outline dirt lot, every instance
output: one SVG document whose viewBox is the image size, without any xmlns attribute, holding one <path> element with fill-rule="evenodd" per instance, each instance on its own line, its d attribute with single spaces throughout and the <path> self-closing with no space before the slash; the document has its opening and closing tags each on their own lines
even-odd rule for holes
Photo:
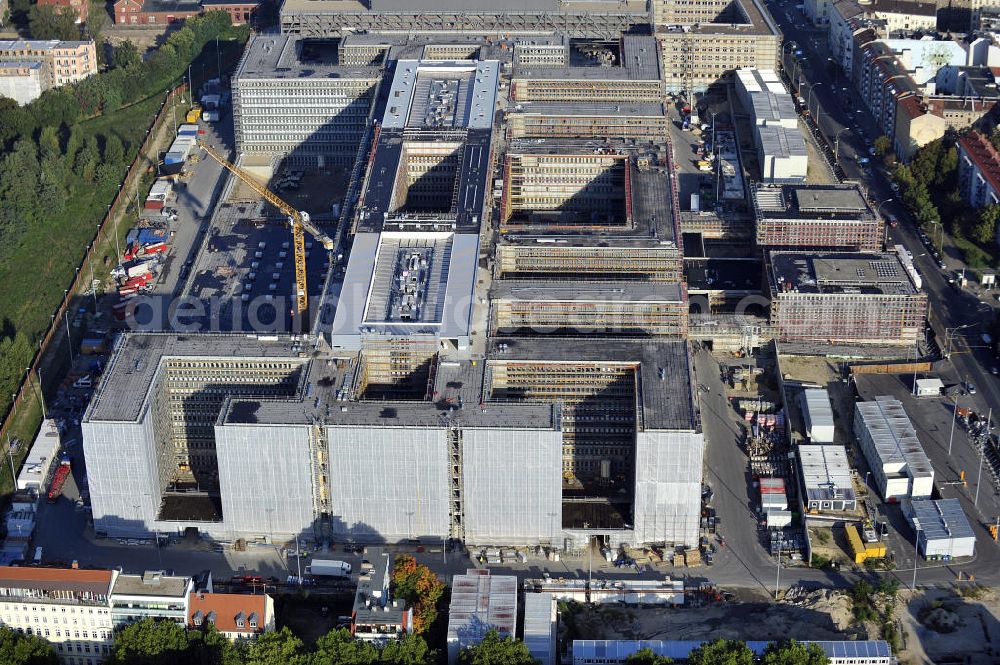
<svg viewBox="0 0 1000 665">
<path fill-rule="evenodd" d="M 843 636 L 851 621 L 850 601 L 842 595 L 820 591 L 812 594 L 800 605 L 769 602 L 767 595 L 746 592 L 743 602 L 721 603 L 698 607 L 687 606 L 676 608 L 629 608 L 610 604 L 593 608 L 576 605 L 562 615 L 562 625 L 573 634 L 593 639 L 706 640 L 720 638 L 775 640 L 788 638 L 815 640 L 851 639 Z"/>
<path fill-rule="evenodd" d="M 902 592 L 896 615 L 903 627 L 905 648 L 898 654 L 901 663 L 910 665 L 962 663 L 969 665 L 984 665 L 1000 662 L 1000 598 L 995 590 L 978 587 L 966 587 L 963 594 L 951 589 L 920 591 L 915 595 Z"/>
<path fill-rule="evenodd" d="M 337 627 L 341 617 L 350 614 L 352 609 L 351 598 L 347 596 L 340 598 L 334 597 L 312 596 L 306 594 L 302 596 L 285 596 L 276 607 L 277 623 L 279 627 L 287 626 L 308 645 L 312 645 L 317 639 Z"/>
</svg>

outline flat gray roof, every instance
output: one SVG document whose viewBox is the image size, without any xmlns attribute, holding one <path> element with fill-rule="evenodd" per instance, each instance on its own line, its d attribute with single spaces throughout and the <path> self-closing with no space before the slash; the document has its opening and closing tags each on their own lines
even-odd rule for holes
<svg viewBox="0 0 1000 665">
<path fill-rule="evenodd" d="M 112 589 L 112 595 L 142 596 L 184 598 L 192 585 L 191 577 L 172 576 L 163 574 L 162 571 L 147 571 L 142 575 L 118 574 Z"/>
<path fill-rule="evenodd" d="M 292 35 L 283 35 L 267 33 L 254 36 L 248 45 L 233 80 L 248 79 L 287 79 L 348 78 L 379 79 L 383 74 L 378 67 L 345 67 L 335 63 L 305 61 L 301 60 L 301 43 L 309 38 Z"/>
<path fill-rule="evenodd" d="M 621 39 L 620 62 L 618 66 L 561 66 L 533 65 L 515 66 L 514 79 L 598 80 L 615 80 L 660 81 L 660 59 L 656 39 L 650 35 L 623 35 Z"/>
<path fill-rule="evenodd" d="M 800 252 L 776 252 L 769 254 L 772 292 L 777 294 L 789 291 L 788 284 L 800 293 L 817 294 L 913 295 L 917 293 L 915 285 L 896 254 L 888 253 L 859 253 L 837 252 L 809 254 Z"/>
<path fill-rule="evenodd" d="M 380 426 L 384 427 L 444 429 L 456 423 L 469 428 L 477 427 L 558 430 L 562 411 L 558 404 L 482 402 L 484 367 L 483 361 L 439 359 L 434 375 L 434 401 L 348 400 L 337 399 L 342 388 L 352 388 L 354 375 L 358 368 L 356 358 L 333 362 L 320 361 L 310 363 L 303 381 L 304 393 L 293 399 L 262 399 L 234 397 L 222 408 L 219 424 L 308 425 L 318 421 L 332 427 Z"/>
<path fill-rule="evenodd" d="M 201 359 L 220 358 L 229 359 L 240 358 L 265 360 L 278 358 L 304 361 L 304 355 L 312 351 L 298 339 L 288 336 L 245 334 L 236 333 L 228 334 L 199 333 L 188 335 L 169 333 L 125 333 L 119 339 L 85 414 L 85 421 L 118 421 L 133 422 L 139 419 L 162 360 L 168 357 L 197 357 Z"/>
<path fill-rule="evenodd" d="M 646 3 L 641 0 L 564 0 L 543 0 L 539 3 L 528 0 L 502 0 L 498 3 L 487 0 L 448 0 L 440 3 L 435 0 L 372 0 L 370 9 L 362 0 L 286 0 L 282 8 L 282 14 L 293 13 L 333 14 L 340 13 L 362 13 L 366 14 L 397 13 L 405 14 L 450 12 L 461 13 L 503 13 L 520 14 L 561 13 L 647 14 Z"/>
<path fill-rule="evenodd" d="M 913 518 L 928 541 L 976 537 L 958 498 L 933 500 L 915 500 L 911 502 L 912 514 Z"/>
<path fill-rule="evenodd" d="M 824 445 L 806 444 L 797 446 L 796 451 L 802 472 L 806 493 L 810 500 L 842 500 L 851 501 L 856 500 L 856 492 L 854 487 L 852 474 L 845 447 L 841 445 Z"/>
</svg>

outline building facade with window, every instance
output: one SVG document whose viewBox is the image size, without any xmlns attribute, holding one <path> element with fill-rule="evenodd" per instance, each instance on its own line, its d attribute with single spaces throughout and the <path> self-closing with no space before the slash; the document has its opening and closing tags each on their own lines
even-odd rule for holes
<svg viewBox="0 0 1000 665">
<path fill-rule="evenodd" d="M 273 598 L 267 594 L 255 595 L 196 592 L 190 594 L 187 613 L 187 624 L 189 629 L 201 629 L 211 622 L 222 635 L 231 640 L 252 638 L 261 633 L 273 631 L 275 627 Z"/>
<path fill-rule="evenodd" d="M 0 567 L 0 624 L 22 633 L 38 636 L 52 643 L 62 665 L 95 665 L 101 662 L 110 654 L 113 638 L 110 599 L 117 571 L 43 568 Z"/>
</svg>

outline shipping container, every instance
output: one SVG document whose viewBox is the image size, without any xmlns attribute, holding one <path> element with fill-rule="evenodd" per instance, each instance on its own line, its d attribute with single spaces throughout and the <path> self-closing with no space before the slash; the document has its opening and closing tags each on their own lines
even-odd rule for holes
<svg viewBox="0 0 1000 665">
<path fill-rule="evenodd" d="M 191 124 L 184 124 L 179 127 L 177 133 L 178 136 L 197 136 L 200 130 L 199 126 L 193 123 Z"/>
<path fill-rule="evenodd" d="M 163 209 L 165 205 L 165 201 L 160 199 L 148 198 L 144 203 L 144 209 L 149 210 L 159 210 Z"/>
</svg>

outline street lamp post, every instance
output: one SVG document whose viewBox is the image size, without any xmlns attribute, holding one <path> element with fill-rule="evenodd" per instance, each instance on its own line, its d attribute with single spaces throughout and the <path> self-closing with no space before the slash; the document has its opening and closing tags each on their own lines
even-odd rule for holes
<svg viewBox="0 0 1000 665">
<path fill-rule="evenodd" d="M 776 583 L 775 588 L 775 600 L 778 599 L 780 584 L 781 551 L 781 540 L 779 536 L 778 542 L 777 563 Z"/>
<path fill-rule="evenodd" d="M 843 127 L 836 133 L 835 138 L 835 163 L 839 164 L 839 147 L 840 137 L 842 133 L 849 130 L 849 127 Z"/>
<path fill-rule="evenodd" d="M 952 448 L 957 417 L 958 402 L 958 398 L 959 397 L 955 396 L 953 406 L 953 420 L 951 426 L 949 439 L 948 454 L 950 459 L 952 452 Z"/>
<path fill-rule="evenodd" d="M 914 551 L 914 566 L 912 582 L 911 586 L 911 590 L 915 590 L 917 574 L 918 555 L 919 557 L 918 549 L 920 528 L 916 528 L 914 538 L 915 536 Z"/>
<path fill-rule="evenodd" d="M 976 490 L 974 497 L 974 507 L 978 508 L 978 498 L 981 485 L 981 476 L 983 460 L 985 453 L 985 446 L 989 444 L 991 425 L 992 406 L 990 408 L 988 414 L 986 433 L 987 442 L 984 444 L 984 448 L 979 450 L 979 465 L 977 473 Z"/>
</svg>

